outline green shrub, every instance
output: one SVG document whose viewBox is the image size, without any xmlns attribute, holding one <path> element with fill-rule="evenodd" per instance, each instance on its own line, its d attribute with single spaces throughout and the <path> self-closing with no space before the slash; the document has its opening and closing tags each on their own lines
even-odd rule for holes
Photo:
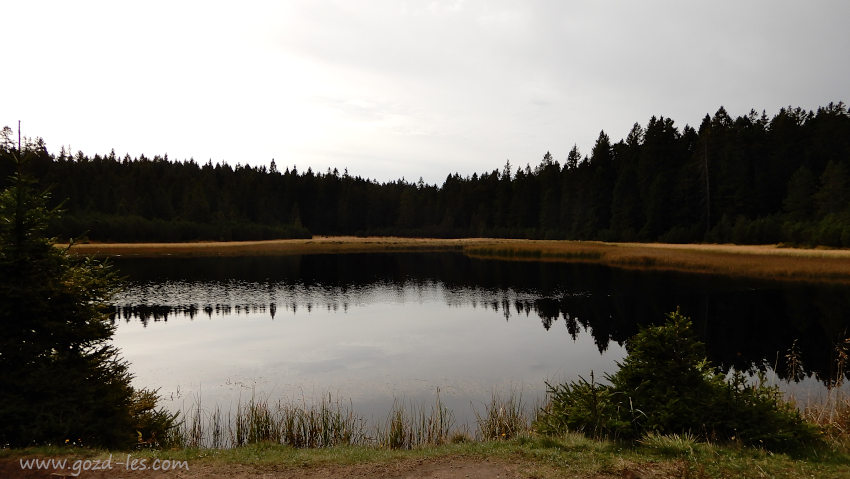
<svg viewBox="0 0 850 479">
<path fill-rule="evenodd" d="M 156 447 L 169 446 L 174 440 L 174 430 L 178 422 L 178 413 L 170 413 L 158 407 L 160 398 L 157 390 L 143 389 L 133 390 L 129 407 L 129 411 L 132 418 L 132 426 L 135 430 L 137 437 L 137 446 Z"/>
<path fill-rule="evenodd" d="M 739 372 L 728 379 L 706 360 L 704 345 L 697 340 L 690 321 L 677 311 L 669 314 L 667 324 L 644 329 L 626 343 L 628 356 L 618 365 L 620 370 L 605 377 L 610 384 L 602 385 L 581 378 L 575 382 L 549 387 L 550 401 L 535 421 L 535 430 L 545 434 L 561 434 L 568 431 L 579 431 L 591 436 L 630 440 L 634 441 L 649 435 L 687 434 L 703 439 L 733 441 L 775 450 L 792 450 L 818 441 L 819 433 L 816 427 L 803 421 L 798 411 L 785 401 L 776 387 L 769 386 L 761 379 L 754 384 Z"/>
<path fill-rule="evenodd" d="M 617 401 L 611 395 L 616 393 L 611 387 L 597 384 L 592 373 L 590 382 L 581 376 L 577 382 L 554 385 L 547 383 L 550 401 L 546 408 L 537 417 L 534 424 L 534 429 L 538 432 L 550 435 L 559 435 L 569 431 L 581 432 L 592 437 L 615 437 L 629 425 L 622 421 Z"/>
</svg>

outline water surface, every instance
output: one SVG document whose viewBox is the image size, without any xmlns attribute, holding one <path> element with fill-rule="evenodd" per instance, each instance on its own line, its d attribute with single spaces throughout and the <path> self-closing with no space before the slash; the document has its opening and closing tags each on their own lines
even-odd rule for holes
<svg viewBox="0 0 850 479">
<path fill-rule="evenodd" d="M 593 265 L 475 260 L 459 254 L 434 254 L 360 254 L 246 258 L 118 259 L 117 266 L 129 279 L 128 288 L 116 301 L 116 343 L 131 363 L 136 385 L 159 387 L 174 409 L 197 401 L 229 407 L 252 396 L 308 401 L 328 393 L 352 402 L 359 413 L 382 418 L 394 400 L 430 403 L 437 389 L 461 422 L 469 422 L 493 392 L 521 392 L 529 404 L 543 395 L 546 381 L 571 380 L 594 371 L 597 377 L 616 369 L 616 362 L 625 355 L 624 341 L 643 325 L 663 322 L 664 314 L 677 308 L 692 317 L 713 361 L 727 369 L 775 368 L 784 376 L 784 357 L 796 340 L 809 380 L 803 383 L 808 395 L 819 379 L 832 377 L 835 345 L 847 336 L 848 287 L 761 282 L 667 273 L 626 271 Z"/>
</svg>

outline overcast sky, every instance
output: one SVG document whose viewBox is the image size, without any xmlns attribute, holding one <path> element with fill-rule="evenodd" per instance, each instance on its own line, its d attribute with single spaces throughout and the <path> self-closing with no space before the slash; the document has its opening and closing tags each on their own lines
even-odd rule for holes
<svg viewBox="0 0 850 479">
<path fill-rule="evenodd" d="M 326 171 L 329 166 L 381 181 L 403 178 L 441 184 L 450 171 L 464 175 L 500 168 L 508 158 L 513 165 L 537 164 L 548 149 L 562 163 L 574 142 L 586 154 L 603 128 L 614 141 L 624 137 L 635 121 L 645 125 L 651 115 L 672 117 L 680 128 L 723 106 L 733 115 L 745 114 L 752 108 L 772 114 L 788 104 L 812 109 L 832 101 L 847 101 L 850 84 L 850 7 L 849 1 L 731 1 L 709 2 L 657 1 L 343 1 L 239 2 L 185 1 L 105 2 L 28 0 L 3 2 L 0 35 L 4 56 L 0 87 L 0 124 L 16 128 L 21 119 L 24 136 L 41 136 L 54 154 L 63 145 L 89 153 L 168 154 L 170 159 L 268 165 L 273 157 L 278 165 Z"/>
</svg>

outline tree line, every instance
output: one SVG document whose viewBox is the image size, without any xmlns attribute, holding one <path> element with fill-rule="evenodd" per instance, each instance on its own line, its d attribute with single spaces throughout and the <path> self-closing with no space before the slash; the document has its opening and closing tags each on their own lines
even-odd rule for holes
<svg viewBox="0 0 850 479">
<path fill-rule="evenodd" d="M 54 203 L 66 210 L 62 219 L 50 225 L 50 233 L 63 238 L 86 236 L 96 240 L 131 241 L 239 240 L 305 237 L 312 235 L 385 235 L 451 237 L 477 236 L 583 240 L 818 244 L 850 247 L 850 115 L 844 103 L 831 103 L 814 111 L 788 107 L 771 117 L 755 112 L 732 118 L 722 106 L 713 116 L 705 115 L 698 128 L 676 126 L 671 118 L 653 116 L 644 126 L 636 122 L 624 139 L 614 142 L 603 130 L 587 156 L 574 146 L 562 163 L 547 152 L 535 166 L 514 167 L 509 160 L 503 167 L 469 176 L 449 174 L 441 186 L 403 180 L 380 182 L 333 169 L 320 173 L 293 167 L 235 165 L 169 160 L 168 156 L 138 157 L 76 153 L 49 153 L 42 139 L 28 139 L 21 147 L 33 155 L 27 173 L 51 192 Z M 12 155 L 18 147 L 7 127 L 0 139 L 0 183 L 13 172 Z"/>
</svg>

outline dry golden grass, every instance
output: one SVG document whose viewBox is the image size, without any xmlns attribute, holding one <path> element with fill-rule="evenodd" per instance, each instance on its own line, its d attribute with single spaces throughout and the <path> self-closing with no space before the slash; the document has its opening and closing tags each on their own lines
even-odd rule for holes
<svg viewBox="0 0 850 479">
<path fill-rule="evenodd" d="M 447 239 L 385 237 L 315 237 L 311 239 L 235 242 L 156 243 L 95 243 L 74 245 L 71 251 L 81 255 L 154 257 L 159 256 L 237 256 L 404 252 L 461 252 L 474 257 L 510 260 L 598 263 L 621 268 L 676 271 L 781 280 L 850 283 L 850 250 L 782 248 L 776 245 L 742 245 L 629 243 L 475 238 Z"/>
<path fill-rule="evenodd" d="M 77 244 L 70 250 L 78 254 L 98 256 L 128 256 L 147 257 L 170 256 L 247 256 L 278 255 L 327 254 L 348 253 L 395 252 L 462 251 L 466 239 L 447 239 L 380 237 L 355 237 L 339 236 L 337 237 L 315 237 L 311 239 L 299 239 L 256 241 L 226 242 L 156 243 L 97 243 Z"/>
<path fill-rule="evenodd" d="M 544 241 L 526 241 L 520 240 L 515 243 L 492 246 L 474 245 L 464 248 L 465 253 L 475 256 L 546 261 L 590 262 L 622 268 L 675 271 L 780 280 L 850 283 L 850 250 L 837 250 L 782 248 L 775 245 L 746 245 L 623 243 Z"/>
<path fill-rule="evenodd" d="M 845 393 L 839 390 L 830 390 L 826 398 L 807 402 L 802 409 L 803 417 L 808 421 L 821 427 L 826 437 L 831 441 L 845 447 L 850 446 L 850 397 Z"/>
</svg>

